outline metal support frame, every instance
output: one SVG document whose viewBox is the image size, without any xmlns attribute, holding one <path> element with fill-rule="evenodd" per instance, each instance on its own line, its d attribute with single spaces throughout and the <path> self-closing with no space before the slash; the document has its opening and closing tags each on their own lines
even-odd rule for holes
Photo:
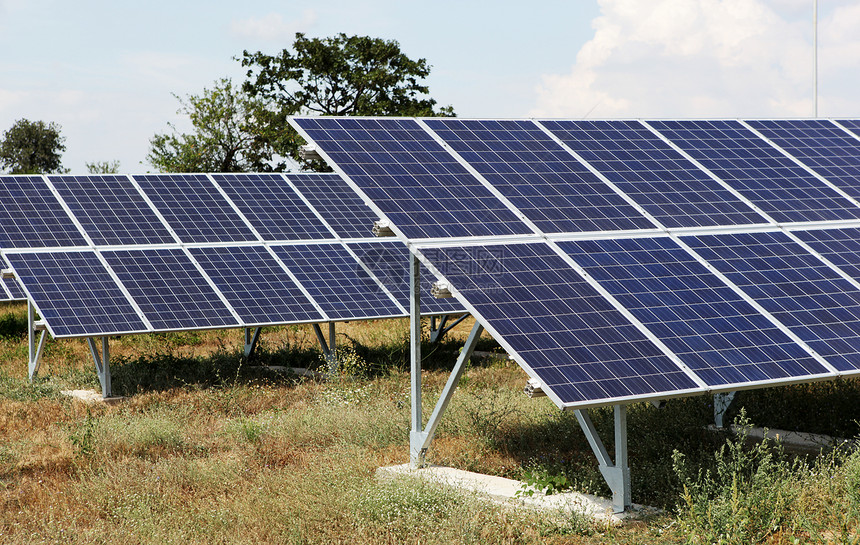
<svg viewBox="0 0 860 545">
<path fill-rule="evenodd" d="M 714 394 L 714 421 L 717 428 L 724 428 L 724 418 L 737 392 L 730 392 L 718 393 Z"/>
<path fill-rule="evenodd" d="M 445 327 L 450 317 L 449 315 L 444 315 L 440 317 L 435 316 L 431 316 L 430 327 L 430 343 L 439 343 L 446 333 L 455 327 L 470 315 L 466 313 L 453 321 L 450 326 Z"/>
<path fill-rule="evenodd" d="M 258 343 L 262 327 L 255 327 L 252 335 L 251 328 L 244 328 L 244 354 L 246 359 L 249 359 L 253 353 Z"/>
<path fill-rule="evenodd" d="M 612 492 L 612 503 L 614 512 L 622 512 L 632 505 L 631 478 L 628 463 L 627 436 L 627 409 L 625 405 L 614 405 L 615 459 L 614 464 L 610 457 L 594 426 L 587 410 L 574 410 L 576 417 L 599 463 L 599 469 Z"/>
<path fill-rule="evenodd" d="M 338 369 L 338 362 L 336 358 L 336 341 L 335 322 L 328 322 L 328 342 L 326 339 L 319 325 L 320 324 L 313 324 L 313 328 L 329 367 L 329 373 L 336 373 Z"/>
<path fill-rule="evenodd" d="M 112 397 L 111 379 L 109 364 L 109 341 L 107 336 L 101 336 L 102 344 L 101 354 L 99 354 L 98 348 L 94 337 L 87 338 L 88 343 L 95 365 L 96 370 L 102 387 L 102 394 L 103 398 L 108 398 Z"/>
<path fill-rule="evenodd" d="M 47 339 L 47 328 L 43 322 L 36 322 L 35 317 L 36 312 L 32 302 L 28 302 L 28 345 L 29 349 L 28 356 L 28 375 L 30 381 L 34 380 L 38 373 L 40 366 L 45 344 Z M 36 338 L 36 332 L 41 332 L 37 342 Z"/>
</svg>

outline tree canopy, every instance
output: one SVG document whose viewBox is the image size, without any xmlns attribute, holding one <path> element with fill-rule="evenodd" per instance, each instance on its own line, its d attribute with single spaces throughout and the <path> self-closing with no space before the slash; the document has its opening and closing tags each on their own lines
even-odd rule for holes
<svg viewBox="0 0 860 545">
<path fill-rule="evenodd" d="M 22 118 L 14 123 L 12 127 L 4 132 L 0 144 L 0 167 L 12 174 L 60 173 L 65 171 L 61 163 L 61 156 L 65 149 L 65 137 L 60 135 L 61 127 L 54 122 L 48 123 L 41 121 L 31 121 Z"/>
<path fill-rule="evenodd" d="M 436 101 L 428 96 L 429 88 L 422 82 L 430 73 L 430 67 L 425 59 L 412 60 L 401 51 L 398 42 L 363 36 L 348 36 L 342 33 L 328 38 L 309 38 L 297 32 L 292 51 L 286 48 L 276 55 L 243 51 L 242 65 L 248 68 L 244 90 L 250 95 L 262 99 L 267 104 L 258 117 L 258 135 L 270 150 L 277 169 L 283 169 L 286 164 L 277 162 L 277 157 L 292 157 L 306 169 L 329 170 L 324 164 L 302 162 L 297 151 L 304 141 L 288 124 L 287 116 L 295 115 L 449 116 L 455 116 L 451 106 L 436 109 Z"/>
<path fill-rule="evenodd" d="M 239 89 L 235 89 L 230 79 L 225 78 L 217 81 L 212 89 L 204 89 L 202 95 L 189 95 L 186 99 L 176 96 L 181 105 L 179 113 L 188 115 L 194 129 L 192 134 L 180 133 L 172 123 L 167 124 L 173 131 L 169 134 L 156 134 L 150 141 L 151 148 L 147 156 L 148 162 L 163 172 L 239 172 L 253 169 L 255 155 L 254 113 L 262 105 Z"/>
</svg>

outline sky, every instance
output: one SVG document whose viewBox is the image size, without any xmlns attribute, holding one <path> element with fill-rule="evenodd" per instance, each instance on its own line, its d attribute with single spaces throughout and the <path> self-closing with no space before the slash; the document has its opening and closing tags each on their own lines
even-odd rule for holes
<svg viewBox="0 0 860 545">
<path fill-rule="evenodd" d="M 465 118 L 520 118 L 527 117 L 606 118 L 811 117 L 813 113 L 813 0 L 649 0 L 415 1 L 369 0 L 203 2 L 198 0 L 96 1 L 0 0 L 0 133 L 22 118 L 58 123 L 67 142 L 62 164 L 74 173 L 86 173 L 86 162 L 119 161 L 121 172 L 136 173 L 153 170 L 145 160 L 153 134 L 169 132 L 168 121 L 185 131 L 190 127 L 175 96 L 198 95 L 220 78 L 245 79 L 239 59 L 244 50 L 275 54 L 291 45 L 296 31 L 318 38 L 342 33 L 396 40 L 407 57 L 426 59 L 433 69 L 427 81 L 431 96 Z M 818 114 L 827 117 L 860 117 L 860 3 L 855 0 L 820 0 L 818 11 Z"/>
</svg>

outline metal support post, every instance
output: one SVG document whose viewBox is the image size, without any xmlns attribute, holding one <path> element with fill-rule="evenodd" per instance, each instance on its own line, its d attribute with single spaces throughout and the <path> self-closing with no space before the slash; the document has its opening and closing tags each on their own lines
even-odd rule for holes
<svg viewBox="0 0 860 545">
<path fill-rule="evenodd" d="M 95 338 L 91 337 L 87 338 L 90 350 L 92 355 L 102 388 L 102 395 L 104 399 L 112 397 L 111 378 L 109 363 L 110 359 L 109 354 L 109 342 L 107 336 L 102 336 L 102 350 L 100 355 L 96 345 Z"/>
<path fill-rule="evenodd" d="M 253 336 L 251 333 L 251 328 L 244 328 L 244 354 L 246 359 L 250 358 L 256 347 L 258 343 L 262 327 L 257 327 L 254 329 Z"/>
<path fill-rule="evenodd" d="M 416 435 L 413 431 L 410 442 L 412 450 L 420 453 L 420 463 L 424 464 L 424 456 L 432 441 L 440 421 L 456 389 L 479 338 L 483 331 L 483 327 L 476 321 L 470 334 L 454 366 L 447 382 L 424 429 L 420 429 Z"/>
<path fill-rule="evenodd" d="M 627 421 L 626 406 L 617 404 L 614 408 L 615 440 L 615 463 L 610 457 L 594 426 L 589 414 L 586 410 L 575 410 L 576 417 L 598 461 L 600 471 L 612 492 L 613 511 L 622 512 L 632 505 L 631 482 L 630 471 L 628 465 L 627 436 Z"/>
<path fill-rule="evenodd" d="M 28 301 L 28 375 L 30 381 L 34 380 L 38 373 L 45 344 L 47 337 L 47 329 L 44 323 L 37 323 L 35 319 L 35 308 L 32 303 Z M 40 331 L 38 342 L 36 339 L 36 333 Z"/>
<path fill-rule="evenodd" d="M 416 468 L 424 465 L 426 450 L 424 446 L 421 391 L 421 330 L 420 307 L 420 263 L 417 257 L 410 253 L 410 338 L 411 410 L 410 453 L 410 466 Z"/>
<path fill-rule="evenodd" d="M 718 393 L 714 394 L 714 420 L 717 428 L 724 428 L 724 418 L 737 392 L 731 391 L 733 392 Z"/>
<path fill-rule="evenodd" d="M 438 321 L 436 316 L 431 316 L 430 333 L 430 342 L 435 344 L 442 340 L 445 334 L 456 326 L 469 316 L 469 314 L 463 314 L 446 327 L 449 316 L 444 314 Z"/>
<path fill-rule="evenodd" d="M 330 321 L 328 325 L 329 333 L 328 342 L 319 325 L 320 324 L 313 324 L 313 328 L 328 365 L 329 369 L 328 368 L 329 373 L 333 373 L 337 372 L 338 364 L 339 363 L 336 358 L 336 340 L 335 323 Z"/>
</svg>

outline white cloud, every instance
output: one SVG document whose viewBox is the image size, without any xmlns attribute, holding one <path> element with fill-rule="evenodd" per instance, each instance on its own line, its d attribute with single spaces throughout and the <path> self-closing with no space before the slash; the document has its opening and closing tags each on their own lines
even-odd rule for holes
<svg viewBox="0 0 860 545">
<path fill-rule="evenodd" d="M 811 115 L 812 78 L 811 3 L 805 11 L 796 0 L 763 1 L 757 0 L 600 0 L 601 15 L 593 21 L 594 35 L 579 51 L 569 74 L 546 74 L 536 90 L 537 100 L 531 116 L 645 117 L 798 116 Z M 849 66 L 855 68 L 860 54 L 860 37 L 856 33 L 860 20 L 860 5 L 845 5 L 830 12 L 820 25 L 822 65 L 844 72 Z M 828 103 L 836 107 L 839 97 L 833 96 Z M 852 76 L 856 86 L 859 76 Z"/>
<path fill-rule="evenodd" d="M 280 13 L 271 13 L 263 17 L 232 21 L 230 27 L 231 35 L 238 38 L 275 42 L 292 41 L 296 32 L 302 32 L 315 25 L 317 18 L 316 12 L 311 9 L 305 9 L 298 20 L 285 21 Z"/>
</svg>

